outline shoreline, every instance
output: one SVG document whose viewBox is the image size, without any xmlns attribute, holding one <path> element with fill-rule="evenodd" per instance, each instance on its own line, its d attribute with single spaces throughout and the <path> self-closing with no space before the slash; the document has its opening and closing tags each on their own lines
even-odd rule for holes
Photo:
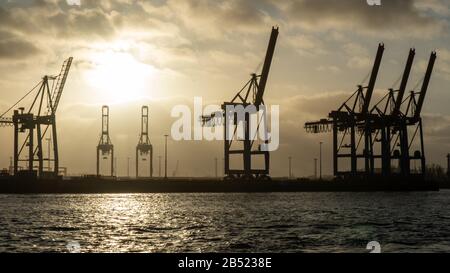
<svg viewBox="0 0 450 273">
<path fill-rule="evenodd" d="M 388 192 L 403 191 L 438 191 L 440 187 L 439 182 L 416 177 L 411 177 L 400 179 L 399 177 L 387 179 L 378 178 L 366 179 L 359 178 L 355 179 L 316 180 L 306 179 L 289 179 L 275 178 L 269 181 L 259 181 L 229 180 L 201 178 L 141 178 L 135 179 L 131 178 L 83 177 L 73 177 L 69 179 L 37 179 L 10 177 L 0 179 L 0 194 L 57 193 L 68 193 L 72 194 L 83 193 L 204 193 L 269 192 L 367 192 L 384 191 Z"/>
</svg>

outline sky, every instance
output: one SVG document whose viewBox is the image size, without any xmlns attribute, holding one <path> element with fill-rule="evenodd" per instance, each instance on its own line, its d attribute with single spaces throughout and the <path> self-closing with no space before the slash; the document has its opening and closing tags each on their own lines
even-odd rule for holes
<svg viewBox="0 0 450 273">
<path fill-rule="evenodd" d="M 58 74 L 63 61 L 71 55 L 74 59 L 57 114 L 58 135 L 61 165 L 67 167 L 69 174 L 95 174 L 95 149 L 100 137 L 102 105 L 110 105 L 110 131 L 117 158 L 117 175 L 127 175 L 127 157 L 133 158 L 140 131 L 140 106 L 149 105 L 150 138 L 155 150 L 155 171 L 158 175 L 158 156 L 163 155 L 164 134 L 169 133 L 175 119 L 170 114 L 172 107 L 182 104 L 193 107 L 193 96 L 201 97 L 204 104 L 219 104 L 232 99 L 253 73 L 261 69 L 272 25 L 279 26 L 279 35 L 265 94 L 265 103 L 280 106 L 280 148 L 271 154 L 271 175 L 287 176 L 288 156 L 292 157 L 293 175 L 308 176 L 314 173 L 314 158 L 319 157 L 319 142 L 323 141 L 323 173 L 332 174 L 331 134 L 310 135 L 303 128 L 304 122 L 324 118 L 351 94 L 371 70 L 378 43 L 383 42 L 386 48 L 377 83 L 373 101 L 385 94 L 388 88 L 394 87 L 403 70 L 409 48 L 416 47 L 416 57 L 408 87 L 409 91 L 423 78 L 430 52 L 436 50 L 438 56 L 423 110 L 427 163 L 446 165 L 446 155 L 450 150 L 450 2 L 443 0 L 381 0 L 381 6 L 368 6 L 365 0 L 285 0 L 174 1 L 170 0 L 141 1 L 127 0 L 0 0 L 0 113 L 7 109 L 46 75 Z M 214 157 L 223 158 L 223 143 L 219 141 L 176 141 L 169 139 L 169 176 L 178 162 L 177 176 L 214 176 Z M 12 154 L 12 128 L 3 126 L 0 130 L 0 168 L 7 168 Z"/>
</svg>

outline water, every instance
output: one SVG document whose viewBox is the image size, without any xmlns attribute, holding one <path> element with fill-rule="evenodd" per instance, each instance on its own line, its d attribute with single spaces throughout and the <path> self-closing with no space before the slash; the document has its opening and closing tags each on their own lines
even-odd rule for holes
<svg viewBox="0 0 450 273">
<path fill-rule="evenodd" d="M 260 193 L 223 194 L 123 194 L 65 195 L 0 195 L 0 252 L 66 252 L 70 249 L 85 252 L 368 252 L 365 247 L 369 241 L 379 241 L 382 252 L 450 252 L 450 191 L 414 193 Z"/>
</svg>

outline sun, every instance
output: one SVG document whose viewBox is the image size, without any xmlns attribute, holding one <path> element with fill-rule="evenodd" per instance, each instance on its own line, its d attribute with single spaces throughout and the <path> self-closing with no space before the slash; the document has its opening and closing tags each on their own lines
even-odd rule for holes
<svg viewBox="0 0 450 273">
<path fill-rule="evenodd" d="M 126 52 L 119 52 L 110 50 L 100 53 L 96 53 L 92 58 L 92 68 L 87 71 L 85 75 L 88 83 L 95 91 L 99 96 L 103 103 L 118 103 L 138 100 L 144 97 L 149 96 L 151 91 L 149 87 L 151 79 L 155 72 L 155 67 L 142 63 L 138 61 L 130 54 Z"/>
</svg>

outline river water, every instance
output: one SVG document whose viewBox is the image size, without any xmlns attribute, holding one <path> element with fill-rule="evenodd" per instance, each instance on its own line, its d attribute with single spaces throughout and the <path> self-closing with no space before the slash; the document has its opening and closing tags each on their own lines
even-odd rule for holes
<svg viewBox="0 0 450 273">
<path fill-rule="evenodd" d="M 381 252 L 450 252 L 450 190 L 436 192 L 390 193 L 240 193 L 214 194 L 208 193 L 186 194 L 169 193 L 165 194 L 97 194 L 75 195 L 0 195 L 0 252 L 222 252 L 368 252 L 366 246 L 371 241 L 377 241 L 381 247 Z"/>
</svg>

